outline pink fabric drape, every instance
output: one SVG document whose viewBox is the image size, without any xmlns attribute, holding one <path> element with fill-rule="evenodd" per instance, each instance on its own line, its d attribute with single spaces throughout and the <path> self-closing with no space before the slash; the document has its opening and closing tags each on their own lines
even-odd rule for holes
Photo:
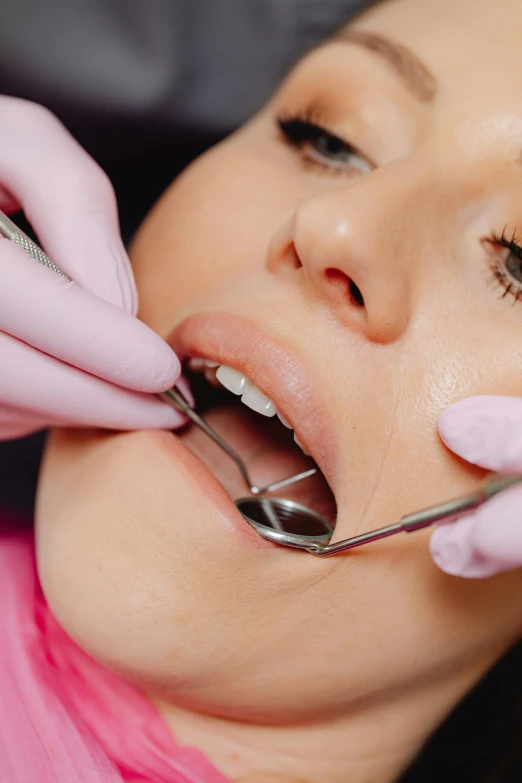
<svg viewBox="0 0 522 783">
<path fill-rule="evenodd" d="M 0 533 L 0 783 L 123 783 L 227 783 L 227 779 L 212 766 L 199 750 L 178 746 L 156 711 L 140 691 L 118 678 L 83 652 L 64 632 L 51 614 L 43 597 L 36 574 L 32 533 L 22 532 Z"/>
</svg>

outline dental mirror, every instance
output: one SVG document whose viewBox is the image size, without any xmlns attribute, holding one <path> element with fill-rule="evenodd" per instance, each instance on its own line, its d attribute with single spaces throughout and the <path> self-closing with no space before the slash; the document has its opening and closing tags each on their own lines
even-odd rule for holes
<svg viewBox="0 0 522 783">
<path fill-rule="evenodd" d="M 264 538 L 289 547 L 308 549 L 328 544 L 333 533 L 333 527 L 327 519 L 316 512 L 302 505 L 287 499 L 261 497 L 257 498 L 244 497 L 235 501 L 235 505 L 248 523 Z"/>
<path fill-rule="evenodd" d="M 317 556 L 331 556 L 368 543 L 402 532 L 410 533 L 430 526 L 437 522 L 457 516 L 478 507 L 495 495 L 522 481 L 522 475 L 509 475 L 493 474 L 478 490 L 468 495 L 403 516 L 397 523 L 332 544 L 328 544 L 334 531 L 329 521 L 317 512 L 287 499 L 259 497 L 242 498 L 235 501 L 236 506 L 244 518 L 263 538 L 288 547 L 303 549 Z"/>
</svg>

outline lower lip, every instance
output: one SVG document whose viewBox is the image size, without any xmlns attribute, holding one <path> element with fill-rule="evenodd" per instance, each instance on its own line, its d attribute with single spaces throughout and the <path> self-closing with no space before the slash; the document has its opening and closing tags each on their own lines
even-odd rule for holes
<svg viewBox="0 0 522 783">
<path fill-rule="evenodd" d="M 184 466 L 189 468 L 192 476 L 201 492 L 212 502 L 216 509 L 216 519 L 222 520 L 224 530 L 232 534 L 239 543 L 257 551 L 280 551 L 281 547 L 265 539 L 256 532 L 243 517 L 237 509 L 232 500 L 221 484 L 201 460 L 192 453 L 173 433 L 162 430 L 149 430 L 150 437 L 167 455 L 168 459 L 177 463 L 181 462 Z"/>
</svg>

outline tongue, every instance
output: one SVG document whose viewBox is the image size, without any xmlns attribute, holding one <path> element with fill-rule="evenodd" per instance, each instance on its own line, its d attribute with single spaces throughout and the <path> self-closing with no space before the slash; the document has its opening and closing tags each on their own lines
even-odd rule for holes
<svg viewBox="0 0 522 783">
<path fill-rule="evenodd" d="M 244 460 L 252 481 L 259 486 L 268 484 L 314 467 L 313 461 L 304 455 L 299 447 L 294 443 L 292 431 L 288 430 L 275 418 L 268 418 L 249 410 L 244 404 L 225 404 L 207 411 L 204 415 L 205 420 L 213 427 Z M 205 464 L 218 479 L 233 499 L 250 494 L 234 462 L 196 425 L 191 425 L 178 436 Z M 335 521 L 335 501 L 320 471 L 316 475 L 273 493 L 273 497 L 286 497 L 314 509 L 331 520 Z"/>
</svg>

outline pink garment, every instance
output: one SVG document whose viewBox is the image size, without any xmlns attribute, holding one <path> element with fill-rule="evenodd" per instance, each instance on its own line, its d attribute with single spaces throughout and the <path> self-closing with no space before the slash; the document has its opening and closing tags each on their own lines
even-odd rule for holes
<svg viewBox="0 0 522 783">
<path fill-rule="evenodd" d="M 66 635 L 52 615 L 44 599 L 36 574 L 33 537 L 30 531 L 0 533 L 0 783 L 169 783 L 227 783 L 227 779 L 210 764 L 199 750 L 178 746 L 155 709 L 139 690 L 125 682 L 89 657 Z"/>
</svg>

